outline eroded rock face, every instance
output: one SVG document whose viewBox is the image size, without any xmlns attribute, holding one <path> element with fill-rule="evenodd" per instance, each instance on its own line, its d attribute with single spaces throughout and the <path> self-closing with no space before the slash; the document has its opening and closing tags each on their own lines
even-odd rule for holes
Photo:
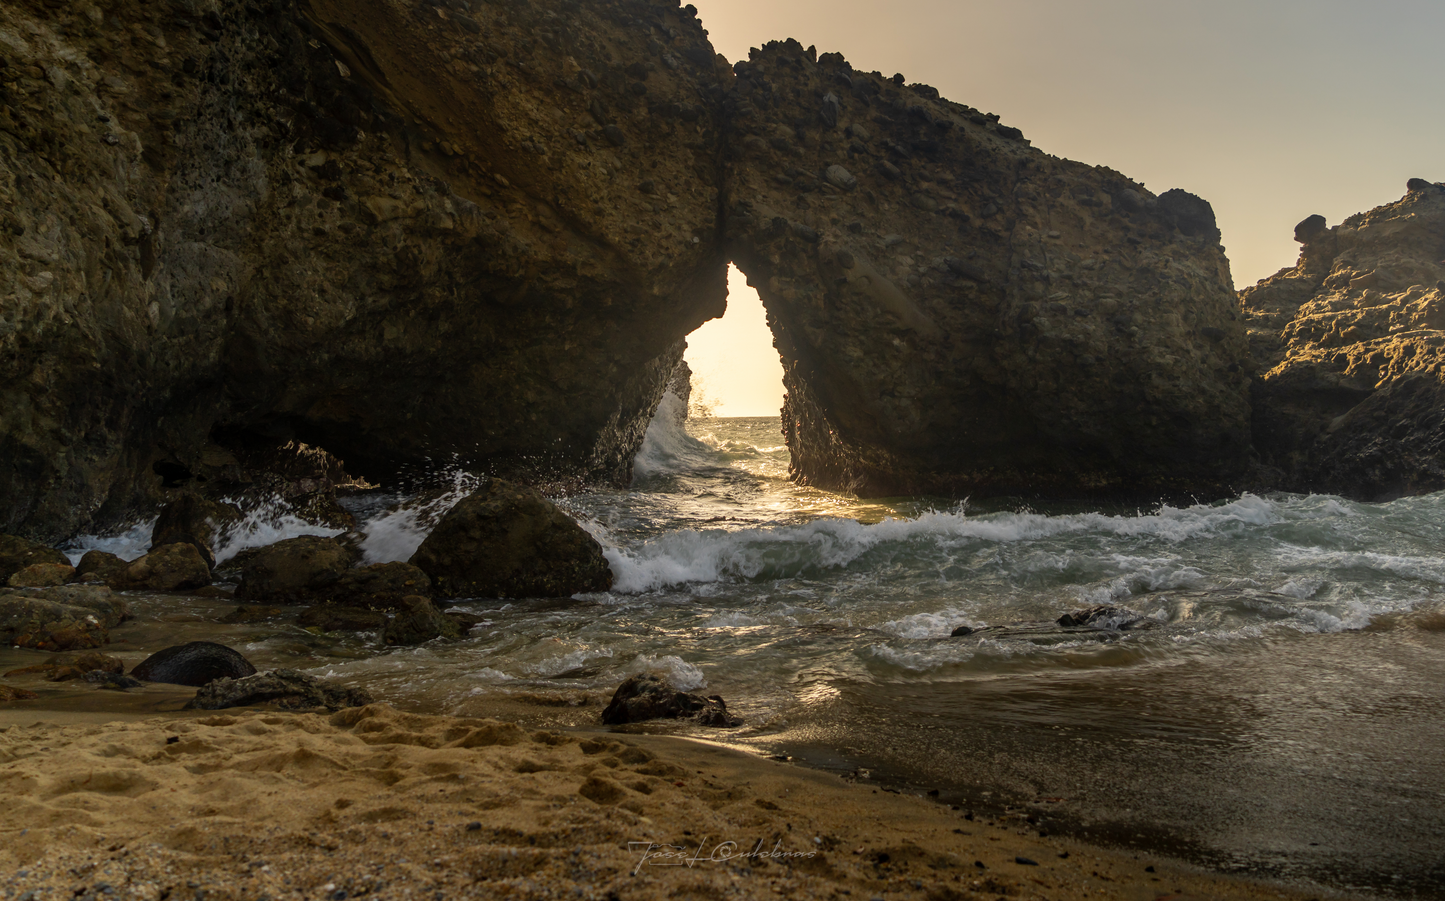
<svg viewBox="0 0 1445 901">
<path fill-rule="evenodd" d="M 715 59 L 699 24 L 684 11 L 637 0 L 580 3 L 436 5 L 426 2 L 359 4 L 328 0 L 61 3 L 21 0 L 0 10 L 0 213 L 0 529 L 53 537 L 154 501 L 164 472 L 194 472 L 216 427 L 313 442 L 363 473 L 448 457 L 496 471 L 623 480 L 688 332 L 722 310 L 725 280 L 718 228 L 720 136 L 705 95 L 716 85 Z"/>
<path fill-rule="evenodd" d="M 1245 337 L 1210 205 L 1180 190 L 1156 197 L 1117 172 L 1054 158 L 1031 148 L 1018 132 L 923 85 L 907 86 L 853 69 L 836 53 L 817 59 L 791 41 L 769 45 L 742 64 L 729 97 L 730 145 L 726 222 L 730 253 L 761 293 L 784 365 L 788 397 L 783 422 L 796 476 L 810 484 L 868 495 L 1203 490 L 1219 487 L 1246 465 L 1249 442 Z"/>
<path fill-rule="evenodd" d="M 1402 200 L 1354 216 L 1331 228 L 1317 215 L 1302 222 L 1295 235 L 1304 244 L 1298 264 L 1240 293 L 1258 378 L 1254 393 L 1254 435 L 1262 458 L 1273 470 L 1261 478 L 1287 490 L 1332 492 L 1365 500 L 1382 500 L 1445 489 L 1445 186 L 1414 179 Z"/>
</svg>

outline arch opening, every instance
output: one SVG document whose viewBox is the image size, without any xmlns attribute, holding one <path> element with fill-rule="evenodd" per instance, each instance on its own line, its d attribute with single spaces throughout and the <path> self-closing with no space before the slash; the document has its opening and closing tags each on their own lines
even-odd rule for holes
<svg viewBox="0 0 1445 901">
<path fill-rule="evenodd" d="M 706 322 L 687 337 L 688 347 L 684 358 L 692 373 L 692 415 L 710 415 L 720 417 L 757 417 L 780 416 L 784 397 L 782 364 L 761 298 L 735 264 L 729 264 L 727 309 L 723 317 Z"/>
</svg>

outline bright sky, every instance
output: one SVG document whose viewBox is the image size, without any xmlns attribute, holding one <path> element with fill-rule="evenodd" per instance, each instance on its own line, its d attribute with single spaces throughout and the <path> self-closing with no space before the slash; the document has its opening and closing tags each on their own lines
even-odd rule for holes
<svg viewBox="0 0 1445 901">
<path fill-rule="evenodd" d="M 998 114 L 1045 153 L 1114 168 L 1159 193 L 1178 186 L 1213 204 L 1238 288 L 1296 262 L 1293 225 L 1313 213 L 1323 214 L 1332 226 L 1350 214 L 1399 199 L 1410 176 L 1445 182 L 1445 79 L 1441 65 L 1445 10 L 1440 0 L 898 0 L 693 0 L 715 48 L 731 60 L 746 59 L 748 48 L 791 37 L 822 52 L 841 51 L 855 68 L 934 85 L 947 98 Z M 781 404 L 781 386 L 766 403 L 743 380 L 778 360 L 764 325 L 742 328 L 702 349 L 707 325 L 690 337 L 688 358 L 725 415 L 772 415 Z M 731 295 L 727 321 L 745 312 L 762 324 L 761 304 L 746 286 Z"/>
</svg>

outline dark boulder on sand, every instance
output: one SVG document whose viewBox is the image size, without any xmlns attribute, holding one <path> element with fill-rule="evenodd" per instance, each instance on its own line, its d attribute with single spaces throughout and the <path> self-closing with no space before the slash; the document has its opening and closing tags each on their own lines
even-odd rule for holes
<svg viewBox="0 0 1445 901">
<path fill-rule="evenodd" d="M 469 597 L 564 597 L 583 592 L 609 590 L 613 576 L 599 544 L 564 512 L 534 489 L 493 478 L 483 487 L 448 511 L 409 561 L 431 576 L 436 596 L 444 598 Z"/>
<path fill-rule="evenodd" d="M 256 669 L 244 656 L 230 648 L 214 642 L 198 641 L 162 649 L 132 669 L 131 676 L 144 681 L 202 687 L 221 678 L 239 678 L 256 674 Z"/>
<path fill-rule="evenodd" d="M 742 721 L 729 716 L 724 700 L 719 696 L 705 697 L 681 691 L 671 686 L 660 673 L 642 673 L 630 677 L 619 686 L 601 718 L 603 724 L 618 725 L 657 719 L 694 719 L 699 725 L 717 727 L 734 727 L 740 725 Z"/>
</svg>

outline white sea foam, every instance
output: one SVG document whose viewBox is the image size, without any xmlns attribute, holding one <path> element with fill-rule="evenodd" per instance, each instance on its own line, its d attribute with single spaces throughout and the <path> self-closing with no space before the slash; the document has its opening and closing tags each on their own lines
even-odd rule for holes
<svg viewBox="0 0 1445 901">
<path fill-rule="evenodd" d="M 695 691 L 706 687 L 707 682 L 701 669 L 673 655 L 657 656 L 650 654 L 643 654 L 638 656 L 628 668 L 630 673 L 653 672 L 661 672 L 671 686 L 680 691 Z"/>
<path fill-rule="evenodd" d="M 610 547 L 605 551 L 615 576 L 614 592 L 637 593 L 690 583 L 792 576 L 804 571 L 845 567 L 882 544 L 920 542 L 943 549 L 976 542 L 1013 543 L 1048 539 L 1073 534 L 1152 538 L 1175 543 L 1237 527 L 1260 526 L 1280 521 L 1282 515 L 1274 502 L 1247 494 L 1236 501 L 1216 506 L 1198 505 L 1182 509 L 1165 506 L 1156 513 L 1129 517 L 1092 513 L 1057 516 L 1029 513 L 1003 513 L 971 517 L 960 511 L 927 513 L 911 520 L 887 519 L 871 526 L 845 519 L 824 519 L 801 525 L 724 531 L 677 530 L 632 548 Z M 1178 587 L 1179 581 L 1157 580 L 1158 584 Z"/>
<path fill-rule="evenodd" d="M 429 492 L 385 510 L 362 523 L 359 528 L 365 536 L 361 542 L 364 564 L 405 561 L 409 560 L 442 517 L 459 502 L 476 491 L 481 482 L 481 478 L 458 468 L 447 473 L 449 482 L 443 489 Z"/>
<path fill-rule="evenodd" d="M 131 561 L 143 556 L 149 548 L 156 518 L 152 517 L 135 524 L 122 533 L 104 536 L 94 535 L 82 535 L 74 539 L 63 551 L 71 561 L 72 565 L 77 565 L 87 551 L 96 550 L 114 554 L 124 560 Z"/>
<path fill-rule="evenodd" d="M 223 562 L 250 548 L 263 547 L 280 541 L 303 536 L 333 537 L 345 531 L 309 523 L 297 516 L 280 497 L 273 497 L 244 511 L 243 518 L 237 523 L 220 531 L 212 542 L 217 563 Z"/>
<path fill-rule="evenodd" d="M 665 393 L 645 434 L 643 445 L 634 459 L 633 469 L 634 477 L 639 479 L 658 474 L 681 471 L 699 463 L 698 452 L 707 448 L 688 434 L 685 427 L 687 408 L 683 400 L 669 390 Z"/>
</svg>

